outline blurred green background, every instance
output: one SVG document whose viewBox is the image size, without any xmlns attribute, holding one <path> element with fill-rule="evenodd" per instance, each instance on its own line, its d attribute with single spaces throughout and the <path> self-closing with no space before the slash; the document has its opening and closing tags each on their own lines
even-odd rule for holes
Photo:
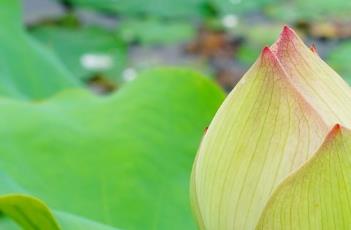
<svg viewBox="0 0 351 230">
<path fill-rule="evenodd" d="M 196 229 L 189 202 L 189 181 L 192 165 L 201 139 L 227 92 L 231 90 L 258 56 L 263 46 L 272 44 L 278 37 L 283 25 L 291 25 L 309 45 L 315 44 L 321 57 L 325 60 L 351 84 L 351 2 L 347 0 L 322 1 L 310 0 L 122 0 L 0 0 L 0 225 L 0 229 L 19 229 L 8 217 L 12 218 L 21 224 L 35 224 L 35 229 L 56 230 L 58 225 L 65 230 L 168 229 Z M 11 205 L 15 205 L 22 212 L 12 213 L 13 209 L 6 208 L 7 197 L 1 195 L 19 192 L 39 199 L 28 202 L 24 199 L 11 198 Z M 40 201 L 50 207 L 45 209 Z"/>
<path fill-rule="evenodd" d="M 66 66 L 82 81 L 100 91 L 110 91 L 116 89 L 125 82 L 133 80 L 141 70 L 157 66 L 185 66 L 202 72 L 212 77 L 228 91 L 232 88 L 255 59 L 263 46 L 271 44 L 277 37 L 283 25 L 287 24 L 296 29 L 308 44 L 315 43 L 321 56 L 345 78 L 350 82 L 351 76 L 351 67 L 349 63 L 351 47 L 351 2 L 346 0 L 321 1 L 317 0 L 182 0 L 175 1 L 165 0 L 66 0 L 59 1 L 49 0 L 24 0 L 25 22 L 32 36 L 57 54 Z"/>
</svg>

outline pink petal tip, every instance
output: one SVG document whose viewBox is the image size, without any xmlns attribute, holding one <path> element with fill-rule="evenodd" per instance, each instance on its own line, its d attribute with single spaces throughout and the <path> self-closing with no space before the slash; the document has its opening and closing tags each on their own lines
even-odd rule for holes
<svg viewBox="0 0 351 230">
<path fill-rule="evenodd" d="M 272 52 L 268 46 L 265 46 L 262 50 L 262 55 L 272 54 Z"/>
<path fill-rule="evenodd" d="M 329 132 L 326 138 L 326 141 L 328 141 L 332 140 L 337 136 L 342 133 L 342 131 L 343 127 L 339 124 L 335 124 L 331 130 Z"/>
<path fill-rule="evenodd" d="M 266 46 L 262 49 L 261 56 L 262 63 L 263 62 L 268 62 L 273 63 L 271 62 L 276 63 L 278 61 L 276 56 L 273 52 L 270 47 Z"/>
<path fill-rule="evenodd" d="M 271 46 L 271 50 L 275 53 L 278 53 L 279 50 L 283 49 L 291 42 L 296 40 L 298 36 L 296 34 L 294 30 L 289 27 L 290 26 L 285 25 L 282 30 L 279 37 L 275 43 Z"/>
<path fill-rule="evenodd" d="M 310 48 L 310 49 L 313 53 L 318 54 L 318 51 L 315 45 L 316 44 L 312 44 Z"/>
<path fill-rule="evenodd" d="M 283 42 L 283 41 L 287 41 L 292 39 L 292 38 L 296 37 L 296 34 L 293 29 L 288 26 L 284 26 L 282 31 L 280 35 L 280 39 L 279 40 Z"/>
</svg>

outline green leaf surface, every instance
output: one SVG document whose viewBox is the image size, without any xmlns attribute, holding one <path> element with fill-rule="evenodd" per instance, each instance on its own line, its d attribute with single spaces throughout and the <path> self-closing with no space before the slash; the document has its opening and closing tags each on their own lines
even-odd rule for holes
<svg viewBox="0 0 351 230">
<path fill-rule="evenodd" d="M 119 229 L 110 226 L 93 221 L 85 218 L 63 212 L 56 211 L 55 210 L 54 215 L 58 221 L 62 230 L 117 230 Z"/>
<path fill-rule="evenodd" d="M 83 217 L 123 229 L 194 229 L 188 198 L 188 181 L 190 176 L 191 166 L 197 147 L 205 129 L 223 98 L 223 92 L 206 78 L 191 71 L 171 69 L 161 69 L 145 73 L 113 95 L 106 97 L 97 97 L 82 91 L 67 92 L 39 104 L 0 99 L 0 133 L 2 137 L 0 141 L 0 169 L 12 178 L 29 193 L 45 201 L 51 208 Z"/>
<path fill-rule="evenodd" d="M 5 0 L 1 2 L 0 13 L 1 28 L 0 33 L 0 48 L 1 52 L 0 61 L 0 95 L 18 98 L 29 99 L 42 99 L 52 95 L 66 88 L 75 88 L 80 87 L 79 82 L 74 79 L 72 75 L 58 60 L 55 56 L 46 50 L 30 37 L 27 34 L 21 24 L 20 7 L 20 0 Z"/>
<path fill-rule="evenodd" d="M 49 49 L 56 53 L 60 59 L 71 72 L 77 77 L 82 79 L 86 79 L 95 75 L 100 74 L 111 79 L 118 80 L 125 64 L 126 54 L 126 47 L 118 37 L 111 32 L 97 27 L 69 28 L 49 26 L 39 26 L 32 30 L 31 34 Z"/>
<path fill-rule="evenodd" d="M 69 214 L 62 212 L 54 211 L 54 216 L 56 219 L 59 225 L 59 229 L 66 230 L 117 230 L 119 229 L 113 227 L 80 217 L 76 215 Z M 1 216 L 0 219 L 0 229 L 13 230 L 23 230 L 23 228 L 12 219 L 7 216 Z M 37 229 L 40 230 L 50 230 L 52 229 L 46 227 L 40 223 L 38 223 Z M 38 220 L 35 217 L 34 221 Z M 26 219 L 29 216 L 25 216 Z"/>
<path fill-rule="evenodd" d="M 119 230 L 119 229 L 90 220 L 84 218 L 78 217 L 75 215 L 67 214 L 60 212 L 59 213 L 55 212 L 55 216 L 59 224 L 60 229 L 65 230 Z M 12 230 L 23 230 L 23 228 L 16 223 L 11 219 L 6 216 L 2 216 L 0 219 L 0 227 L 1 229 Z M 52 229 L 38 227 L 37 229 L 42 230 L 50 230 Z"/>
<path fill-rule="evenodd" d="M 276 190 L 267 205 L 262 215 L 259 223 L 256 229 L 267 229 L 271 230 L 280 229 L 308 229 L 312 230 L 323 229 L 348 229 L 351 225 L 351 156 L 351 132 L 348 130 L 336 125 L 329 134 L 321 147 L 313 157 L 301 168 L 284 181 Z"/>
</svg>

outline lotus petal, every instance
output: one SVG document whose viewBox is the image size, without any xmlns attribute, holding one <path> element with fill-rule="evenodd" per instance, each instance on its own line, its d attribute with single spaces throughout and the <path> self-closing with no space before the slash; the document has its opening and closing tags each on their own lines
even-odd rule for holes
<svg viewBox="0 0 351 230">
<path fill-rule="evenodd" d="M 351 225 L 351 131 L 340 126 L 336 125 L 331 131 L 318 151 L 303 167 L 284 181 L 275 192 L 266 207 L 256 229 L 267 229 L 271 230 L 278 229 L 310 229 L 348 229 Z"/>
<path fill-rule="evenodd" d="M 349 85 L 332 69 L 317 55 L 315 55 L 316 49 L 312 47 L 312 51 L 304 45 L 303 41 L 299 38 L 293 30 L 286 26 L 285 26 L 281 35 L 277 41 L 271 48 L 284 68 L 291 81 L 305 99 L 319 114 L 327 124 L 331 127 L 338 122 L 347 127 L 351 128 L 351 91 Z"/>
<path fill-rule="evenodd" d="M 264 208 L 267 202 L 278 185 L 285 180 L 287 176 L 300 167 L 312 156 L 322 143 L 329 130 L 337 122 L 347 127 L 351 127 L 351 91 L 348 85 L 316 55 L 315 51 L 310 51 L 290 28 L 285 27 L 280 38 L 271 48 L 264 48 L 260 57 L 245 75 L 221 106 L 204 137 L 194 164 L 192 178 L 191 190 L 192 204 L 201 229 L 252 229 L 256 226 Z"/>
</svg>

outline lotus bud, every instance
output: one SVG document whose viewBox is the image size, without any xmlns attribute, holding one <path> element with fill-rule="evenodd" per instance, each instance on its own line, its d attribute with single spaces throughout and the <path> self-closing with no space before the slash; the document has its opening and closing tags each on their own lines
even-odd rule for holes
<svg viewBox="0 0 351 230">
<path fill-rule="evenodd" d="M 282 201 L 286 195 L 279 196 L 272 201 L 272 196 L 277 193 L 278 188 L 288 194 L 292 193 L 285 184 L 292 180 L 288 176 L 295 172 L 299 173 L 315 155 L 324 155 L 317 153 L 325 143 L 326 138 L 337 122 L 346 129 L 351 127 L 351 89 L 344 80 L 316 55 L 316 48 L 311 49 L 306 46 L 291 28 L 285 26 L 279 38 L 271 47 L 265 47 L 257 60 L 240 81 L 222 104 L 204 136 L 194 163 L 192 174 L 191 191 L 192 206 L 200 228 L 208 230 L 251 229 L 282 229 L 280 224 L 275 228 L 271 224 L 281 219 L 274 219 L 276 215 L 287 219 L 287 212 L 280 209 L 288 208 L 278 202 L 285 202 L 290 205 L 294 205 L 293 201 Z M 266 208 L 278 206 L 279 210 L 272 208 L 266 212 Z M 294 179 L 297 184 L 301 179 Z M 305 219 L 310 213 L 306 211 Z M 340 176 L 342 172 L 334 172 Z M 309 192 L 307 196 L 314 196 Z M 306 207 L 300 204 L 299 208 Z M 297 207 L 294 211 L 299 212 Z"/>
</svg>

